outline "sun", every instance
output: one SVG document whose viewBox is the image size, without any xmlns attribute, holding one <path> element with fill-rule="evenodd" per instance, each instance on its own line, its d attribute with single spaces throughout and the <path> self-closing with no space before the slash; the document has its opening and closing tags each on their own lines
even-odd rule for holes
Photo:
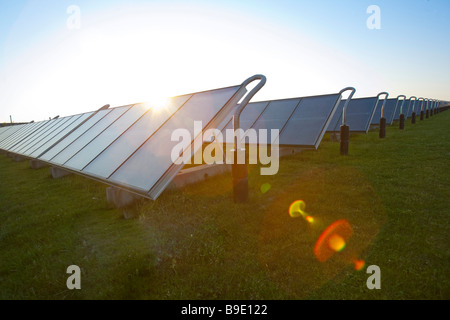
<svg viewBox="0 0 450 320">
<path fill-rule="evenodd" d="M 156 96 L 147 101 L 146 104 L 155 111 L 158 111 L 166 109 L 170 103 L 170 98 L 164 97 L 161 96 L 161 97 Z"/>
</svg>

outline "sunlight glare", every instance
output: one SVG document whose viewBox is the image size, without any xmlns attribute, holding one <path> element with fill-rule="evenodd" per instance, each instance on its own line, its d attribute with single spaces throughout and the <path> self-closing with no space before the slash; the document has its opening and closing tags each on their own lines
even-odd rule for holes
<svg viewBox="0 0 450 320">
<path fill-rule="evenodd" d="M 304 210 L 306 206 L 305 202 L 302 200 L 297 200 L 292 203 L 289 208 L 289 215 L 293 218 L 299 217 L 301 216 L 305 216 L 305 214 Z"/>
<path fill-rule="evenodd" d="M 343 219 L 337 221 L 333 223 L 324 230 L 320 236 L 314 248 L 314 253 L 316 257 L 321 263 L 326 261 L 337 252 L 342 251 L 344 248 L 348 240 L 353 234 L 353 230 L 351 226 L 347 220 Z"/>
</svg>

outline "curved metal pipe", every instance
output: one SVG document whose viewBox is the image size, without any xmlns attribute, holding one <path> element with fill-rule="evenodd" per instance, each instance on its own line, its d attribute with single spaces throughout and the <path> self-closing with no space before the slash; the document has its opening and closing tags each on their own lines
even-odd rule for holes
<svg viewBox="0 0 450 320">
<path fill-rule="evenodd" d="M 397 98 L 396 106 L 394 112 L 394 116 L 392 117 L 395 117 L 395 113 L 397 109 L 399 101 L 399 99 L 403 97 L 402 103 L 400 109 L 400 114 L 403 114 L 403 107 L 406 100 L 406 96 L 404 95 L 399 95 Z"/>
<path fill-rule="evenodd" d="M 375 103 L 374 113 L 375 113 L 376 108 L 378 105 L 380 98 L 381 95 L 385 95 L 381 109 L 381 117 L 383 117 L 383 113 L 385 104 L 389 96 L 389 93 L 385 92 L 382 92 L 377 95 L 376 105 Z"/>
<path fill-rule="evenodd" d="M 232 167 L 233 189 L 233 199 L 235 203 L 245 203 L 248 199 L 248 176 L 247 165 L 244 158 L 244 163 L 240 164 L 238 162 L 238 158 L 243 154 L 245 157 L 245 150 L 240 148 L 240 138 L 239 134 L 240 122 L 240 116 L 243 110 L 256 93 L 266 84 L 266 77 L 258 74 L 249 78 L 242 83 L 240 90 L 246 90 L 246 88 L 252 81 L 260 80 L 258 84 L 250 91 L 238 105 L 233 116 L 234 143 L 234 159 Z"/>
<path fill-rule="evenodd" d="M 415 109 L 414 109 L 416 101 L 417 101 L 417 97 L 413 96 L 411 96 L 409 100 L 408 111 L 407 109 L 407 114 L 409 114 L 409 112 L 411 105 L 412 99 L 414 98 L 412 109 L 412 112 L 415 112 Z"/>
<path fill-rule="evenodd" d="M 243 110 L 256 93 L 264 86 L 266 82 L 266 78 L 264 75 L 258 74 L 249 78 L 243 82 L 241 86 L 244 88 L 252 82 L 257 80 L 261 80 L 245 97 L 244 99 L 239 105 L 233 116 L 233 129 L 235 130 L 239 128 L 240 128 L 240 116 Z M 236 142 L 235 145 L 236 147 Z"/>
<path fill-rule="evenodd" d="M 424 99 L 425 98 L 421 97 L 417 99 L 417 103 L 418 102 L 422 100 L 421 107 L 420 111 L 423 111 Z"/>
<path fill-rule="evenodd" d="M 352 91 L 351 92 L 345 102 L 343 107 L 342 114 L 342 124 L 340 128 L 340 154 L 343 155 L 348 155 L 349 139 L 349 137 L 350 129 L 348 125 L 346 125 L 346 114 L 348 105 L 356 91 L 356 89 L 352 87 L 346 87 L 339 92 L 339 97 L 336 102 L 334 108 L 337 108 L 342 100 L 342 96 L 344 92 L 348 91 Z"/>
<path fill-rule="evenodd" d="M 357 90 L 353 87 L 346 87 L 339 92 L 339 96 L 341 100 L 342 96 L 342 94 L 346 91 L 351 91 L 348 98 L 347 98 L 345 103 L 343 107 L 343 117 L 342 115 L 343 120 L 342 125 L 346 125 L 346 111 L 349 103 L 356 91 Z"/>
</svg>

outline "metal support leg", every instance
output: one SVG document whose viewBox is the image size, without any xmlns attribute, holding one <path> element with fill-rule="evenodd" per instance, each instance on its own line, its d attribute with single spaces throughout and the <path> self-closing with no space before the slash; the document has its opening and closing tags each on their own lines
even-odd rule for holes
<svg viewBox="0 0 450 320">
<path fill-rule="evenodd" d="M 349 126 L 345 125 L 341 125 L 340 130 L 340 154 L 343 155 L 348 155 L 349 145 Z"/>
<path fill-rule="evenodd" d="M 232 166 L 233 188 L 233 199 L 235 203 L 243 203 L 247 202 L 248 198 L 248 173 L 246 164 L 240 164 L 234 163 Z"/>
<path fill-rule="evenodd" d="M 399 129 L 402 130 L 404 129 L 405 122 L 405 118 L 404 114 L 400 114 L 399 125 Z"/>
<path fill-rule="evenodd" d="M 385 138 L 386 134 L 386 118 L 382 117 L 380 120 L 379 139 L 380 138 Z"/>
</svg>

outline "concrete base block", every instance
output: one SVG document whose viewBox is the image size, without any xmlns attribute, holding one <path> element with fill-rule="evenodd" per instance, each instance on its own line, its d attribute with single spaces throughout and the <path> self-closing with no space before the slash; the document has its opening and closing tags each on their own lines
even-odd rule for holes
<svg viewBox="0 0 450 320">
<path fill-rule="evenodd" d="M 330 141 L 335 142 L 339 142 L 340 140 L 340 133 L 331 133 L 330 136 Z"/>
<path fill-rule="evenodd" d="M 124 208 L 132 206 L 137 200 L 141 199 L 143 198 L 139 196 L 121 189 L 114 187 L 107 187 L 106 192 L 107 202 L 112 205 L 113 205 L 117 208 Z"/>
<path fill-rule="evenodd" d="M 203 165 L 182 170 L 176 175 L 167 188 L 168 189 L 174 189 L 183 187 L 187 185 L 195 183 L 206 180 L 207 178 L 222 174 L 227 172 L 231 172 L 231 164 L 215 164 L 213 165 Z"/>
<path fill-rule="evenodd" d="M 30 168 L 34 169 L 38 169 L 49 166 L 45 163 L 38 160 L 30 160 Z"/>
<path fill-rule="evenodd" d="M 64 177 L 72 174 L 71 172 L 64 170 L 60 168 L 55 167 L 51 167 L 50 170 L 50 172 L 53 178 L 56 179 Z"/>
<path fill-rule="evenodd" d="M 279 157 L 282 157 L 291 155 L 299 153 L 303 151 L 304 149 L 300 147 L 280 147 L 279 150 Z"/>
<path fill-rule="evenodd" d="M 136 203 L 144 198 L 137 195 L 115 187 L 107 187 L 106 192 L 107 202 L 111 205 L 117 208 L 121 209 L 124 219 L 131 219 L 136 217 L 138 213 Z"/>
<path fill-rule="evenodd" d="M 123 208 L 121 209 L 124 219 L 127 219 L 125 220 L 136 218 L 138 216 L 138 212 L 136 208 L 137 207 L 132 206 L 131 207 Z"/>
<path fill-rule="evenodd" d="M 26 160 L 26 158 L 22 156 L 18 155 L 13 155 L 12 157 L 15 162 L 22 162 Z"/>
</svg>

